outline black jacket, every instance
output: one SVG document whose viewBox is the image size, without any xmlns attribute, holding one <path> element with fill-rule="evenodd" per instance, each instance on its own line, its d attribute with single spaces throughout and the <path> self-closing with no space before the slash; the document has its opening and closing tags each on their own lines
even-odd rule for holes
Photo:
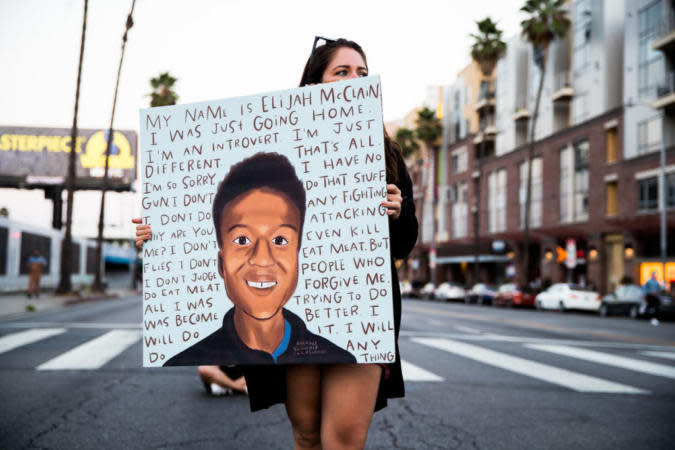
<svg viewBox="0 0 675 450">
<path fill-rule="evenodd" d="M 207 364 L 212 365 L 271 365 L 275 364 L 274 358 L 267 352 L 251 349 L 244 344 L 236 332 L 234 325 L 234 307 L 226 313 L 221 328 L 200 341 L 169 359 L 163 366 L 175 366 Z M 286 309 L 282 309 L 283 316 L 289 324 L 291 330 L 290 339 L 286 350 L 276 359 L 276 364 L 299 364 L 352 363 L 356 362 L 355 356 L 322 337 L 314 334 L 308 330 L 304 322 L 297 316 Z"/>
</svg>

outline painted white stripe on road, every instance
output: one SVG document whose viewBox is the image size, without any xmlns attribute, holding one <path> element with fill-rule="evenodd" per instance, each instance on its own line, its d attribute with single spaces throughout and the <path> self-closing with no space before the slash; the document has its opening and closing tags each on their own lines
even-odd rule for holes
<svg viewBox="0 0 675 450">
<path fill-rule="evenodd" d="M 642 352 L 642 354 L 655 357 L 673 360 L 675 360 L 675 352 L 670 352 L 648 351 L 644 351 L 646 352 Z"/>
<path fill-rule="evenodd" d="M 404 380 L 407 381 L 429 381 L 434 382 L 443 381 L 443 379 L 435 374 L 419 367 L 405 360 L 401 360 L 402 371 Z"/>
<path fill-rule="evenodd" d="M 625 369 L 643 373 L 675 379 L 675 367 L 639 360 L 614 355 L 595 351 L 567 346 L 529 344 L 527 347 L 561 355 Z"/>
<path fill-rule="evenodd" d="M 455 325 L 454 328 L 461 332 L 467 333 L 478 334 L 482 333 L 482 331 L 477 329 L 460 325 Z"/>
<path fill-rule="evenodd" d="M 581 374 L 556 367 L 513 356 L 457 341 L 446 339 L 424 338 L 413 338 L 412 341 L 464 357 L 509 371 L 550 383 L 559 385 L 580 392 L 642 394 L 649 393 L 647 391 L 630 386 L 613 382 L 599 378 Z"/>
<path fill-rule="evenodd" d="M 50 329 L 33 329 L 11 334 L 0 338 L 0 354 L 7 352 L 16 348 L 36 342 L 52 336 L 64 333 L 67 329 L 59 328 L 54 328 Z"/>
<path fill-rule="evenodd" d="M 142 334 L 140 331 L 118 330 L 114 330 L 76 347 L 65 353 L 37 367 L 37 370 L 90 370 L 99 368 L 118 355 L 140 339 Z"/>
</svg>

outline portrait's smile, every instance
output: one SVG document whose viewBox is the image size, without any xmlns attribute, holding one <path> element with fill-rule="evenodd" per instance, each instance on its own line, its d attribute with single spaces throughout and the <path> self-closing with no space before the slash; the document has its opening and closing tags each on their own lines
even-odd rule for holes
<svg viewBox="0 0 675 450">
<path fill-rule="evenodd" d="M 223 215 L 221 222 L 222 246 L 219 253 L 221 272 L 228 296 L 237 308 L 253 318 L 266 320 L 276 315 L 295 291 L 298 275 L 298 250 L 301 219 L 299 210 L 285 195 L 276 191 L 262 188 L 252 190 L 230 201 L 226 206 L 227 213 Z"/>
<path fill-rule="evenodd" d="M 247 285 L 250 287 L 260 290 L 268 289 L 273 287 L 277 285 L 276 281 L 263 282 L 265 281 L 256 282 L 254 281 L 246 280 Z"/>
</svg>

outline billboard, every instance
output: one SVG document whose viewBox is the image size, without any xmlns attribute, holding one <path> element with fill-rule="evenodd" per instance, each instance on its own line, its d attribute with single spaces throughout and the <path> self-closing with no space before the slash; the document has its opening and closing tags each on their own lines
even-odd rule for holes
<svg viewBox="0 0 675 450">
<path fill-rule="evenodd" d="M 8 127 L 0 126 L 0 187 L 39 187 L 62 184 L 67 174 L 69 153 L 71 149 L 71 128 Z M 75 142 L 76 160 L 77 189 L 99 189 L 104 172 L 108 129 L 78 129 L 78 135 Z M 136 174 L 137 135 L 135 131 L 125 130 L 114 130 L 109 161 L 109 187 L 115 190 L 129 190 Z"/>
</svg>

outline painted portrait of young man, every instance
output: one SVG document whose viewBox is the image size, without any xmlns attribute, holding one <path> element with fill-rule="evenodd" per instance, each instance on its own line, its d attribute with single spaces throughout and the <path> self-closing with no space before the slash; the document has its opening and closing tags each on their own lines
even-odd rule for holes
<svg viewBox="0 0 675 450">
<path fill-rule="evenodd" d="M 226 294 L 234 305 L 224 316 L 222 327 L 207 337 L 169 359 L 163 366 L 210 364 L 241 364 L 356 363 L 352 354 L 308 330 L 303 320 L 284 307 L 295 291 L 298 280 L 298 257 L 301 246 L 306 207 L 306 194 L 293 166 L 285 156 L 275 153 L 258 153 L 232 166 L 229 172 L 219 185 L 213 203 L 213 217 L 218 246 L 218 271 L 224 282 Z"/>
</svg>

